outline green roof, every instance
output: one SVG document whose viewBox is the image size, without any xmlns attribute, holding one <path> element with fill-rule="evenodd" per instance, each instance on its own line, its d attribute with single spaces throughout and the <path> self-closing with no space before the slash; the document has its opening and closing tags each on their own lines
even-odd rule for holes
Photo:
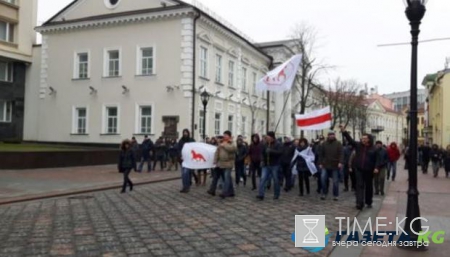
<svg viewBox="0 0 450 257">
<path fill-rule="evenodd" d="M 435 82 L 437 77 L 438 77 L 438 73 L 434 73 L 432 74 L 427 74 L 424 78 L 422 84 L 424 86 L 428 85 L 427 84 L 431 82 L 433 83 Z"/>
</svg>

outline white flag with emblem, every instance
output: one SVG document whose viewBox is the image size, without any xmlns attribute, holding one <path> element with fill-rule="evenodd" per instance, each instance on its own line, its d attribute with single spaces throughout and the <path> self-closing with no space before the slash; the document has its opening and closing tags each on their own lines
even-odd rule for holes
<svg viewBox="0 0 450 257">
<path fill-rule="evenodd" d="M 295 78 L 297 73 L 297 71 L 302 59 L 302 55 L 301 54 L 295 55 L 287 61 L 273 70 L 267 73 L 261 80 L 256 83 L 256 89 L 259 91 L 265 91 L 280 92 L 289 91 L 292 87 Z"/>
<path fill-rule="evenodd" d="M 183 161 L 182 166 L 189 169 L 208 169 L 214 167 L 214 157 L 217 147 L 215 146 L 203 143 L 196 142 L 194 143 L 188 143 L 184 144 L 182 151 L 182 157 Z"/>
</svg>

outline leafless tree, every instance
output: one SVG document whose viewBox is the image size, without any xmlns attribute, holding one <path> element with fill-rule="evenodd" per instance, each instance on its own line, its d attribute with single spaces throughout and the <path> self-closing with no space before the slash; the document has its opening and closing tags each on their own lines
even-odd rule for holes
<svg viewBox="0 0 450 257">
<path fill-rule="evenodd" d="M 333 67 L 322 63 L 317 59 L 315 52 L 317 48 L 317 33 L 315 28 L 305 23 L 300 23 L 295 26 L 292 31 L 291 40 L 288 46 L 293 53 L 298 54 L 302 54 L 302 59 L 293 87 L 293 96 L 296 101 L 298 101 L 292 108 L 293 114 L 299 113 L 300 114 L 304 114 L 307 108 L 311 108 L 314 103 L 308 100 L 311 96 L 312 91 L 314 87 L 319 87 L 318 77 L 324 72 Z M 305 133 L 301 130 L 301 138 Z"/>
<path fill-rule="evenodd" d="M 334 127 L 338 124 L 343 124 L 344 126 L 348 126 L 350 122 L 356 123 L 356 119 L 360 115 L 359 111 L 364 105 L 364 94 L 361 94 L 362 86 L 353 80 L 341 80 L 340 78 L 336 78 L 333 83 L 325 92 L 324 100 L 326 104 L 330 106 L 333 118 L 332 123 L 332 127 Z"/>
</svg>

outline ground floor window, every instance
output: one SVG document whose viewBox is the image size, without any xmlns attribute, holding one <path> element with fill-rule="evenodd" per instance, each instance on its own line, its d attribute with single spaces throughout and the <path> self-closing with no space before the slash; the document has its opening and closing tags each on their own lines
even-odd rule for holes
<svg viewBox="0 0 450 257">
<path fill-rule="evenodd" d="M 12 116 L 12 103 L 9 101 L 0 100 L 0 122 L 11 122 Z"/>
</svg>

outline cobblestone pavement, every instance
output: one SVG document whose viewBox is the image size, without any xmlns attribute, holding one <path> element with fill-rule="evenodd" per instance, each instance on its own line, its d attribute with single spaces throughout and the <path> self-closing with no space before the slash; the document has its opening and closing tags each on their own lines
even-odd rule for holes
<svg viewBox="0 0 450 257">
<path fill-rule="evenodd" d="M 10 205 L 0 206 L 0 257 L 31 256 L 99 256 L 107 257 L 120 256 L 215 256 L 268 256 L 272 257 L 291 256 L 327 256 L 332 249 L 330 244 L 321 252 L 313 254 L 295 247 L 289 236 L 294 232 L 294 215 L 327 214 L 326 225 L 330 231 L 337 231 L 338 223 L 334 221 L 334 216 L 348 216 L 353 217 L 357 214 L 352 193 L 344 193 L 337 203 L 331 200 L 321 201 L 314 192 L 311 196 L 299 197 L 297 189 L 289 193 L 283 193 L 278 201 L 272 200 L 273 192 L 269 191 L 264 202 L 258 202 L 255 197 L 256 193 L 247 186 L 237 188 L 235 198 L 225 200 L 207 195 L 205 187 L 193 187 L 189 194 L 179 194 L 180 181 L 171 181 L 136 187 L 132 193 L 119 194 L 118 190 L 103 191 L 92 194 L 92 198 L 82 199 L 60 198 Z"/>
<path fill-rule="evenodd" d="M 28 170 L 0 170 L 0 203 L 12 201 L 25 198 L 37 198 L 64 193 L 72 193 L 76 191 L 82 191 L 121 185 L 123 180 L 123 175 L 117 172 L 117 165 L 103 165 L 101 166 L 73 167 L 63 168 L 42 169 Z M 145 183 L 155 181 L 180 177 L 180 171 L 163 171 L 165 172 L 155 171 L 148 174 L 145 169 L 143 173 L 131 172 L 131 179 L 137 183 Z"/>
</svg>

